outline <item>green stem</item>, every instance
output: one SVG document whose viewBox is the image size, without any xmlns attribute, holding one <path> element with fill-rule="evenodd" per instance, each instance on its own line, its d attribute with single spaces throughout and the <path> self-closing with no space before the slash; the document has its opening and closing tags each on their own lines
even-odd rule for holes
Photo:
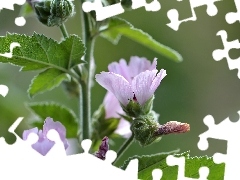
<svg viewBox="0 0 240 180">
<path fill-rule="evenodd" d="M 123 145 L 122 145 L 117 153 L 117 157 L 113 163 L 113 165 L 116 165 L 117 161 L 120 159 L 123 154 L 129 147 L 133 142 L 134 137 L 133 133 L 130 138 L 125 141 Z"/>
<path fill-rule="evenodd" d="M 81 131 L 80 140 L 86 139 L 90 139 L 91 137 L 91 124 L 92 126 L 91 119 L 91 88 L 93 75 L 95 70 L 94 66 L 95 66 L 93 55 L 94 39 L 91 38 L 90 24 L 89 21 L 88 14 L 82 11 L 82 7 L 81 10 L 81 14 L 82 20 L 81 18 L 82 25 L 83 41 L 86 47 L 86 51 L 85 53 L 84 60 L 87 62 L 86 67 L 87 65 L 88 74 L 86 79 L 85 80 L 81 80 L 81 98 L 79 99 L 80 109 L 80 123 L 79 123 Z M 81 7 L 84 0 L 81 0 Z"/>
<path fill-rule="evenodd" d="M 63 36 L 65 39 L 68 38 L 68 33 L 64 24 L 63 23 L 60 27 L 61 33 L 62 31 Z"/>
</svg>

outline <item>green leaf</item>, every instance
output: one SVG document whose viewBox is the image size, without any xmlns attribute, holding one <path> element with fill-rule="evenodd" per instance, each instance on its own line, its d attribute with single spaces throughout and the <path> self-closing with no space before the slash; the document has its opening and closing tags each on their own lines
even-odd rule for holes
<svg viewBox="0 0 240 180">
<path fill-rule="evenodd" d="M 155 40 L 148 34 L 139 29 L 132 27 L 134 26 L 125 20 L 118 18 L 111 18 L 110 17 L 108 26 L 106 29 L 102 30 L 100 35 L 105 38 L 112 42 L 113 44 L 117 44 L 120 39 L 122 35 L 127 37 L 147 47 L 164 56 L 168 58 L 177 62 L 181 62 L 182 61 L 182 57 L 179 53 L 172 49 L 160 43 Z"/>
<path fill-rule="evenodd" d="M 101 105 L 97 111 L 93 114 L 93 128 L 92 137 L 91 139 L 93 142 L 92 148 L 96 150 L 101 142 L 102 138 L 105 137 L 105 136 L 110 137 L 114 136 L 114 132 L 117 128 L 120 120 L 120 118 L 110 118 L 106 119 L 105 116 L 105 110 L 103 105 Z"/>
<path fill-rule="evenodd" d="M 31 112 L 32 111 L 40 117 L 40 121 L 36 121 L 32 123 L 33 128 L 34 127 L 39 127 L 37 128 L 42 129 L 44 122 L 44 120 L 48 117 L 54 118 L 53 119 L 54 121 L 58 121 L 62 123 L 65 127 L 67 131 L 67 138 L 77 138 L 77 135 L 78 125 L 76 116 L 74 112 L 66 107 L 62 105 L 57 104 L 53 102 L 44 102 L 42 103 L 31 103 L 26 105 L 30 108 Z"/>
<path fill-rule="evenodd" d="M 72 68 L 78 64 L 82 63 L 81 57 L 84 55 L 85 49 L 84 45 L 79 37 L 75 35 L 71 35 L 70 37 L 59 43 L 52 39 L 46 37 L 46 36 L 35 33 L 31 36 L 16 34 L 7 33 L 6 36 L 0 37 L 0 53 L 2 54 L 9 51 L 10 44 L 13 42 L 18 42 L 21 47 L 15 47 L 13 51 L 13 58 L 7 58 L 0 55 L 0 62 L 5 63 L 10 63 L 22 67 L 21 71 L 37 70 L 47 68 L 54 68 L 60 70 L 64 72 L 69 72 L 68 70 Z"/>
<path fill-rule="evenodd" d="M 37 94 L 42 93 L 46 91 L 49 91 L 56 87 L 60 85 L 62 81 L 66 80 L 70 80 L 66 73 L 64 73 L 61 71 L 57 69 L 49 68 L 51 69 L 48 69 L 34 77 L 30 86 L 29 87 L 28 92 L 30 96 L 31 97 L 32 97 Z"/>
<path fill-rule="evenodd" d="M 224 164 L 215 164 L 212 157 L 203 156 L 199 157 L 189 157 L 189 151 L 181 154 L 174 154 L 177 151 L 173 152 L 175 151 L 168 153 L 161 153 L 153 155 L 135 156 L 130 158 L 126 161 L 122 167 L 124 169 L 126 168 L 128 163 L 133 159 L 139 159 L 138 178 L 141 179 L 148 180 L 152 180 L 152 171 L 155 169 L 160 169 L 163 171 L 163 175 L 161 179 L 162 180 L 176 180 L 178 175 L 178 166 L 168 166 L 166 162 L 166 159 L 168 155 L 172 154 L 176 157 L 179 157 L 184 156 L 185 158 L 185 176 L 191 178 L 199 178 L 199 169 L 203 166 L 207 166 L 209 169 L 209 173 L 208 178 L 209 180 L 224 179 Z"/>
<path fill-rule="evenodd" d="M 12 58 L 8 58 L 3 56 L 0 56 L 0 62 L 13 64 L 22 67 L 21 71 L 39 70 L 48 69 L 38 75 L 33 79 L 28 91 L 30 97 L 33 97 L 34 95 L 48 91 L 58 86 L 62 81 L 68 79 L 67 74 L 69 74 L 73 77 L 78 78 L 76 75 L 71 72 L 71 68 L 83 62 L 81 58 L 84 54 L 85 48 L 80 38 L 75 35 L 71 35 L 70 37 L 59 43 L 51 39 L 41 35 L 35 33 L 31 36 L 22 35 L 18 34 L 13 34 L 7 33 L 6 37 L 0 37 L 0 55 L 10 51 L 9 50 L 10 44 L 14 42 L 18 42 L 21 46 L 13 48 L 13 54 Z"/>
</svg>

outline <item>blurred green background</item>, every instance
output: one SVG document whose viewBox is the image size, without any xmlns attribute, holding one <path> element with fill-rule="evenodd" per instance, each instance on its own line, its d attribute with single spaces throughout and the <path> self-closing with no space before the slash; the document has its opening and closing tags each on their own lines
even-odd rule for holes
<svg viewBox="0 0 240 180">
<path fill-rule="evenodd" d="M 170 22 L 167 16 L 167 11 L 173 8 L 177 9 L 180 15 L 179 19 L 185 19 L 192 16 L 189 1 L 179 2 L 172 0 L 165 1 L 161 0 L 161 10 L 157 12 L 148 12 L 143 8 L 125 12 L 125 13 L 118 16 L 127 20 L 136 27 L 148 33 L 156 40 L 178 51 L 183 57 L 183 62 L 177 63 L 165 58 L 151 50 L 124 37 L 122 37 L 118 45 L 113 45 L 105 39 L 99 37 L 96 42 L 94 55 L 97 66 L 96 73 L 103 71 L 107 71 L 107 66 L 110 62 L 117 61 L 122 58 L 129 60 L 131 56 L 136 56 L 145 57 L 152 61 L 156 56 L 158 59 L 158 69 L 166 69 L 167 75 L 162 82 L 155 95 L 154 110 L 160 114 L 160 123 L 165 123 L 172 120 L 189 123 L 192 129 L 189 133 L 178 135 L 170 135 L 163 137 L 161 141 L 145 148 L 140 148 L 139 143 L 134 143 L 121 160 L 134 155 L 147 154 L 170 151 L 180 148 L 181 153 L 190 149 L 191 156 L 200 155 L 212 155 L 216 152 L 226 153 L 226 142 L 213 139 L 208 140 L 210 144 L 208 151 L 200 151 L 197 146 L 198 140 L 198 135 L 204 132 L 208 129 L 203 123 L 203 118 L 209 114 L 214 116 L 216 124 L 228 117 L 233 121 L 237 121 L 239 117 L 236 111 L 240 110 L 240 81 L 237 76 L 237 70 L 229 70 L 226 59 L 216 62 L 212 56 L 212 51 L 216 49 L 222 49 L 223 45 L 220 37 L 215 34 L 220 30 L 226 30 L 228 34 L 228 42 L 240 38 L 240 26 L 239 22 L 230 25 L 225 22 L 225 15 L 229 12 L 235 12 L 236 8 L 233 0 L 226 0 L 215 3 L 218 9 L 217 15 L 213 17 L 208 16 L 206 12 L 206 6 L 202 6 L 195 9 L 197 20 L 181 24 L 178 31 L 174 31 L 165 24 Z M 10 90 L 8 95 L 4 98 L 0 96 L 0 136 L 4 136 L 10 144 L 15 139 L 7 133 L 8 127 L 19 117 L 24 117 L 24 121 L 17 130 L 20 135 L 24 129 L 29 129 L 27 122 L 28 119 L 34 118 L 30 111 L 25 107 L 25 103 L 29 102 L 54 101 L 70 107 L 78 114 L 77 100 L 67 96 L 62 87 L 53 90 L 30 99 L 26 92 L 31 81 L 36 72 L 19 72 L 19 67 L 4 64 L 0 64 L 0 84 L 4 84 L 8 86 Z M 20 11 L 20 6 L 15 5 L 15 11 L 3 9 L 0 13 L 0 35 L 3 36 L 8 32 L 24 33 L 31 36 L 33 32 L 41 33 L 56 40 L 61 40 L 61 33 L 59 29 L 55 27 L 51 28 L 46 27 L 37 21 L 36 17 L 28 17 L 25 26 L 21 27 L 16 26 L 14 22 Z M 75 17 L 67 21 L 66 25 L 69 33 L 81 36 L 81 31 L 79 11 L 79 2 L 75 0 L 75 4 L 77 8 L 77 12 Z M 92 111 L 96 110 L 102 101 L 106 91 L 96 83 L 92 92 Z M 234 49 L 229 52 L 232 59 L 238 58 L 240 54 L 238 49 Z M 117 139 L 116 144 L 110 147 L 115 151 L 125 139 Z"/>
</svg>

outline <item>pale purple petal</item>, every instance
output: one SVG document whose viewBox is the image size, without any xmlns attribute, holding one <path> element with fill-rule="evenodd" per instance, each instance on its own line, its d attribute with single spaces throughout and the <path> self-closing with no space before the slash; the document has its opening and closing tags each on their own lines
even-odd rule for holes
<svg viewBox="0 0 240 180">
<path fill-rule="evenodd" d="M 150 61 L 143 57 L 132 56 L 130 59 L 129 65 L 130 75 L 131 73 L 131 78 L 133 78 L 142 72 L 146 71 L 147 70 L 156 70 L 156 63 L 157 65 L 156 57 L 154 60 L 152 64 L 151 63 Z"/>
<path fill-rule="evenodd" d="M 166 70 L 162 69 L 160 71 L 154 79 L 150 88 L 149 87 L 149 92 L 153 94 L 156 90 L 160 84 L 161 80 L 167 75 L 166 72 Z"/>
<path fill-rule="evenodd" d="M 122 118 L 121 117 L 117 130 L 116 129 L 115 133 L 120 135 L 126 138 L 129 138 L 130 137 L 132 133 L 130 129 L 130 123 Z"/>
<path fill-rule="evenodd" d="M 105 118 L 120 118 L 120 115 L 118 114 L 125 114 L 121 107 L 119 102 L 116 98 L 112 93 L 108 91 L 106 95 L 105 96 L 104 100 L 105 114 L 106 112 Z M 122 118 L 121 118 L 117 128 L 115 131 L 115 133 L 120 135 L 126 138 L 130 137 L 131 133 L 130 127 L 130 123 Z"/>
<path fill-rule="evenodd" d="M 131 92 L 131 87 L 129 83 L 123 76 L 110 72 L 102 72 L 101 74 L 97 74 L 95 77 L 97 82 L 106 89 L 114 94 L 117 99 L 125 106 L 128 104 L 130 99 L 132 99 L 133 95 L 132 90 Z"/>
<path fill-rule="evenodd" d="M 114 94 L 109 91 L 108 90 L 107 94 L 106 94 L 103 103 L 104 101 L 105 113 L 106 113 L 105 118 L 108 119 L 106 118 L 111 118 L 113 117 L 118 118 L 120 117 L 118 113 L 123 114 L 123 111 L 121 106 L 118 100 L 114 95 Z"/>
<path fill-rule="evenodd" d="M 142 105 L 148 100 L 151 98 L 154 92 L 150 91 L 150 88 L 152 84 L 154 79 L 156 76 L 157 70 L 153 70 L 151 71 L 147 70 L 147 71 L 141 73 L 135 77 L 134 78 L 132 82 L 132 89 L 139 104 Z"/>
<path fill-rule="evenodd" d="M 38 134 L 39 135 L 39 139 L 37 143 L 33 144 L 32 147 L 34 149 L 38 152 L 44 156 L 48 153 L 50 149 L 54 146 L 55 142 L 52 141 L 48 139 L 43 135 L 42 130 L 40 130 Z"/>
<path fill-rule="evenodd" d="M 34 133 L 38 135 L 38 128 L 36 127 L 28 130 L 24 130 L 23 133 L 22 138 L 23 136 L 23 140 L 27 140 L 29 134 Z"/>
<path fill-rule="evenodd" d="M 59 122 L 54 122 L 53 119 L 48 117 L 48 119 L 47 117 L 43 126 L 43 136 L 46 136 L 48 131 L 52 129 L 56 130 L 59 134 L 60 138 L 64 144 L 65 149 L 69 148 L 68 147 L 68 143 L 66 137 L 66 128 Z"/>
<path fill-rule="evenodd" d="M 30 133 L 34 133 L 38 135 L 38 141 L 34 144 L 32 146 L 35 150 L 44 156 L 46 155 L 53 146 L 55 143 L 47 138 L 47 133 L 50 129 L 54 129 L 58 132 L 63 143 L 64 143 L 65 149 L 67 149 L 68 145 L 68 143 L 66 137 L 66 130 L 64 126 L 59 122 L 55 122 L 50 118 L 46 118 L 46 119 L 43 126 L 43 130 L 39 130 L 38 132 L 38 127 L 27 130 L 24 131 L 22 137 L 23 135 L 23 140 L 27 140 L 28 136 Z"/>
<path fill-rule="evenodd" d="M 156 70 L 157 66 L 157 58 L 154 58 L 154 59 L 151 66 L 148 70 Z"/>
<path fill-rule="evenodd" d="M 122 76 L 128 81 L 130 82 L 131 81 L 129 67 L 127 65 L 126 61 L 123 59 L 122 59 L 118 62 L 120 63 L 114 62 L 110 63 L 108 66 L 109 73 L 110 72 L 114 72 L 112 73 L 118 74 Z"/>
</svg>

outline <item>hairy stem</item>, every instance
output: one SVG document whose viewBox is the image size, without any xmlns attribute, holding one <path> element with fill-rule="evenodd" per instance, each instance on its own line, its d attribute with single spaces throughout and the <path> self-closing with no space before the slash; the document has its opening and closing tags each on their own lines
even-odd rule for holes
<svg viewBox="0 0 240 180">
<path fill-rule="evenodd" d="M 117 161 L 120 159 L 123 154 L 129 147 L 132 143 L 134 139 L 134 135 L 132 134 L 130 138 L 125 141 L 123 145 L 122 145 L 117 153 L 117 157 L 113 163 L 113 165 L 116 165 Z"/>
<path fill-rule="evenodd" d="M 86 52 L 84 58 L 84 60 L 87 62 L 86 67 L 87 65 L 88 74 L 86 79 L 80 81 L 81 85 L 81 96 L 79 100 L 80 108 L 80 123 L 79 123 L 81 131 L 80 140 L 86 139 L 90 139 L 91 135 L 91 124 L 92 126 L 91 119 L 91 90 L 92 80 L 94 72 L 94 67 L 95 65 L 93 55 L 94 39 L 91 38 L 90 26 L 88 14 L 84 13 L 81 7 L 81 17 L 83 38 L 83 41 L 86 47 Z M 80 6 L 84 2 L 84 0 L 81 0 Z"/>
<path fill-rule="evenodd" d="M 61 33 L 62 31 L 63 36 L 65 39 L 68 38 L 68 33 L 64 24 L 63 23 L 60 27 Z"/>
</svg>

